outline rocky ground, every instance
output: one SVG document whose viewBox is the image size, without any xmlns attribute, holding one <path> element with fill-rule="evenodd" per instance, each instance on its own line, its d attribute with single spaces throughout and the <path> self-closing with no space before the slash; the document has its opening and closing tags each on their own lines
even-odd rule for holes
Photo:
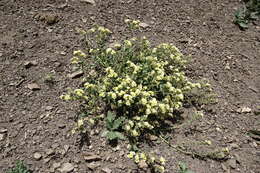
<svg viewBox="0 0 260 173">
<path fill-rule="evenodd" d="M 76 31 L 77 28 L 89 28 L 94 24 L 103 25 L 113 31 L 116 38 L 127 35 L 124 30 L 124 18 L 138 19 L 144 22 L 141 34 L 147 36 L 155 44 L 163 42 L 170 42 L 177 46 L 186 55 L 191 55 L 193 59 L 186 74 L 195 79 L 204 78 L 208 79 L 218 97 L 217 104 L 202 107 L 203 118 L 182 126 L 174 131 L 169 144 L 182 146 L 196 153 L 208 153 L 219 148 L 229 148 L 229 153 L 226 158 L 217 160 L 210 157 L 201 158 L 177 151 L 162 141 L 155 142 L 153 146 L 145 146 L 147 150 L 152 150 L 167 158 L 167 172 L 177 172 L 179 161 L 185 162 L 191 170 L 198 173 L 223 172 L 260 173 L 260 164 L 259 135 L 248 135 L 251 130 L 259 130 L 259 121 L 260 77 L 260 26 L 251 24 L 248 30 L 242 31 L 233 23 L 234 13 L 237 8 L 241 7 L 239 0 L 181 0 L 139 0 L 108 0 L 104 1 L 92 0 L 0 0 L 0 168 L 0 172 L 4 172 L 15 165 L 16 160 L 22 160 L 34 173 L 61 172 L 102 172 L 106 173 L 135 172 L 149 172 L 149 170 L 141 169 L 126 157 L 127 151 L 125 142 L 119 143 L 117 147 L 110 146 L 105 139 L 100 137 L 100 129 L 90 129 L 89 140 L 83 143 L 79 142 L 80 136 L 71 134 L 78 106 L 61 100 L 58 97 L 65 92 L 67 88 L 77 87 L 82 76 L 69 67 L 69 62 L 73 51 L 81 46 L 82 41 Z M 183 111 L 184 123 L 190 118 L 189 111 Z M 204 141 L 211 141 L 211 145 L 206 145 Z"/>
</svg>

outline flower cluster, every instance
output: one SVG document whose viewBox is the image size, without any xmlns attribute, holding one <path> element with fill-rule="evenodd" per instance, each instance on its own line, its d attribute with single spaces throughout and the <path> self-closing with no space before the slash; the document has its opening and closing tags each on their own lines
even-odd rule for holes
<svg viewBox="0 0 260 173">
<path fill-rule="evenodd" d="M 160 127 L 159 121 L 163 120 L 169 117 L 173 117 L 175 111 L 182 107 L 185 95 L 188 92 L 193 88 L 200 87 L 200 83 L 190 83 L 182 70 L 186 62 L 178 49 L 174 45 L 163 43 L 153 48 L 149 47 L 149 42 L 146 38 L 142 38 L 138 41 L 137 37 L 129 40 L 125 40 L 123 46 L 118 46 L 117 49 L 108 48 L 104 49 L 104 54 L 108 56 L 110 55 L 121 56 L 125 54 L 135 56 L 128 57 L 126 61 L 121 61 L 121 63 L 114 66 L 110 66 L 104 69 L 105 74 L 97 82 L 84 84 L 84 88 L 73 91 L 73 95 L 66 95 L 62 97 L 66 100 L 71 100 L 71 98 L 81 99 L 85 100 L 92 99 L 97 97 L 107 104 L 109 104 L 116 110 L 114 111 L 124 110 L 124 115 L 128 119 L 125 123 L 124 128 L 127 135 L 134 137 L 142 136 L 145 131 Z M 141 49 L 137 53 L 125 48 L 135 46 L 146 47 L 146 49 Z M 73 56 L 82 57 L 86 57 L 87 55 L 80 51 L 75 51 Z M 100 26 L 97 30 L 101 32 L 109 32 Z M 91 32 L 96 32 L 94 28 Z M 74 62 L 77 58 L 73 58 Z M 93 51 L 95 49 L 89 49 Z"/>
<path fill-rule="evenodd" d="M 125 19 L 125 23 L 128 24 L 129 28 L 134 29 L 138 29 L 140 27 L 140 23 L 142 23 L 138 20 Z"/>
<path fill-rule="evenodd" d="M 72 59 L 71 57 L 71 63 L 74 64 L 78 64 L 83 61 L 80 60 L 86 58 L 86 54 L 81 51 L 82 50 L 76 50 L 78 51 L 74 51 L 73 54 L 74 55 Z"/>
<path fill-rule="evenodd" d="M 164 173 L 165 171 L 165 167 L 164 167 L 166 162 L 165 158 L 161 157 L 158 157 L 152 154 L 150 154 L 143 152 L 135 152 L 131 151 L 127 156 L 128 158 L 133 159 L 136 164 L 140 163 L 142 161 L 144 162 L 152 168 L 155 172 Z"/>
</svg>

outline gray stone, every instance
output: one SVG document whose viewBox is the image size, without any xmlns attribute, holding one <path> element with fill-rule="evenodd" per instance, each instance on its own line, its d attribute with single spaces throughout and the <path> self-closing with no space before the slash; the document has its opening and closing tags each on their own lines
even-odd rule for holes
<svg viewBox="0 0 260 173">
<path fill-rule="evenodd" d="M 40 90 L 40 86 L 39 85 L 35 83 L 30 83 L 32 84 L 28 84 L 27 87 L 31 90 L 35 91 L 36 90 Z"/>
<path fill-rule="evenodd" d="M 87 163 L 87 167 L 92 170 L 96 170 L 96 168 L 100 167 L 100 163 L 97 163 L 93 162 L 88 164 Z"/>
<path fill-rule="evenodd" d="M 93 0 L 81 0 L 81 2 L 84 2 L 90 4 L 95 5 L 95 1 Z"/>
<path fill-rule="evenodd" d="M 112 173 L 112 170 L 106 167 L 101 170 L 105 173 Z"/>
<path fill-rule="evenodd" d="M 84 160 L 88 162 L 95 161 L 97 161 L 101 160 L 101 157 L 97 155 L 88 153 L 86 154 L 84 154 Z"/>
<path fill-rule="evenodd" d="M 76 78 L 80 77 L 84 74 L 83 71 L 79 70 L 81 71 L 77 71 L 72 73 L 68 75 L 68 77 L 73 79 Z"/>
<path fill-rule="evenodd" d="M 251 108 L 247 107 L 244 107 L 240 108 L 236 111 L 239 113 L 250 113 L 252 111 Z"/>
<path fill-rule="evenodd" d="M 51 106 L 47 106 L 46 105 L 45 110 L 49 111 L 53 110 L 53 107 Z"/>
<path fill-rule="evenodd" d="M 36 152 L 36 154 L 35 152 L 33 156 L 35 160 L 39 160 L 43 157 L 42 156 L 40 153 Z"/>
<path fill-rule="evenodd" d="M 231 143 L 233 144 L 230 144 L 230 148 L 232 149 L 236 149 L 239 148 L 239 145 L 235 143 Z"/>
<path fill-rule="evenodd" d="M 32 66 L 36 66 L 38 64 L 37 61 L 33 60 L 35 61 L 25 61 L 24 64 L 25 69 L 26 68 L 30 68 Z"/>
<path fill-rule="evenodd" d="M 58 127 L 62 129 L 66 127 L 66 125 L 64 124 L 58 124 Z"/>
<path fill-rule="evenodd" d="M 140 27 L 145 28 L 149 27 L 150 26 L 146 23 L 140 23 Z"/>
<path fill-rule="evenodd" d="M 8 130 L 6 129 L 0 129 L 0 133 L 7 133 Z"/>
<path fill-rule="evenodd" d="M 64 145 L 64 148 L 65 152 L 69 152 L 68 151 L 70 147 L 69 145 Z"/>
<path fill-rule="evenodd" d="M 62 51 L 59 53 L 64 56 L 67 54 L 66 52 Z"/>
<path fill-rule="evenodd" d="M 68 173 L 73 171 L 74 169 L 74 165 L 70 163 L 63 163 L 60 169 L 58 170 L 63 173 Z"/>
</svg>

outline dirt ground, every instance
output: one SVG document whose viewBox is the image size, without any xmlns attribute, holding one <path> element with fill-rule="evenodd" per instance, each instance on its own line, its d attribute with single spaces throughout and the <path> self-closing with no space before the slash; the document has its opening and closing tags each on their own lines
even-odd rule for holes
<svg viewBox="0 0 260 173">
<path fill-rule="evenodd" d="M 90 129 L 90 141 L 81 145 L 78 136 L 70 133 L 73 126 L 78 106 L 60 100 L 59 96 L 65 92 L 67 88 L 78 87 L 81 77 L 70 77 L 74 70 L 70 68 L 70 59 L 74 50 L 80 47 L 82 41 L 76 32 L 76 28 L 89 28 L 95 23 L 107 27 L 115 33 L 116 37 L 124 34 L 124 18 L 138 19 L 147 24 L 141 33 L 152 40 L 154 44 L 165 42 L 173 43 L 186 55 L 192 55 L 192 61 L 187 73 L 191 78 L 206 78 L 211 83 L 218 98 L 217 104 L 201 107 L 205 117 L 176 129 L 171 136 L 170 144 L 185 146 L 195 152 L 204 152 L 226 147 L 230 150 L 228 157 L 223 160 L 216 160 L 208 158 L 202 159 L 181 153 L 170 147 L 165 143 L 160 141 L 146 149 L 153 150 L 166 158 L 167 162 L 166 167 L 168 173 L 177 172 L 179 161 L 185 162 L 190 169 L 197 173 L 220 173 L 224 172 L 237 173 L 260 173 L 260 147 L 259 137 L 248 136 L 248 131 L 260 128 L 260 116 L 256 114 L 260 101 L 260 26 L 252 23 L 247 31 L 242 31 L 232 22 L 235 10 L 243 4 L 238 0 L 111 0 L 96 0 L 95 5 L 82 0 L 0 0 L 0 169 L 1 173 L 14 166 L 17 160 L 22 160 L 34 173 L 61 172 L 73 172 L 77 173 L 94 172 L 114 173 L 127 172 L 149 172 L 138 168 L 132 161 L 126 158 L 127 150 L 124 141 L 114 149 L 101 137 L 98 129 Z M 203 145 L 204 140 L 210 140 L 212 145 Z M 96 159 L 85 160 L 88 154 Z M 184 120 L 190 118 L 188 114 L 183 113 Z"/>
</svg>

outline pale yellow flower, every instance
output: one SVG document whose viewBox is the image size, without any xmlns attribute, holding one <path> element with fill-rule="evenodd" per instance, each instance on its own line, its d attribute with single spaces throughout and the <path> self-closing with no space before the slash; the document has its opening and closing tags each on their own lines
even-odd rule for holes
<svg viewBox="0 0 260 173">
<path fill-rule="evenodd" d="M 127 40 L 124 41 L 126 46 L 131 47 L 132 45 L 131 41 Z"/>
<path fill-rule="evenodd" d="M 139 134 L 135 129 L 131 131 L 132 135 L 132 136 L 136 137 L 140 135 Z"/>
<path fill-rule="evenodd" d="M 131 20 L 129 19 L 125 19 L 124 22 L 127 23 L 127 24 L 131 22 Z"/>
<path fill-rule="evenodd" d="M 82 95 L 83 97 L 84 91 L 81 89 L 75 89 L 74 92 L 76 95 L 81 97 Z"/>
<path fill-rule="evenodd" d="M 130 120 L 129 119 L 128 123 L 132 128 L 134 126 L 134 122 Z"/>
<path fill-rule="evenodd" d="M 132 151 L 126 156 L 131 159 L 134 158 L 135 154 L 136 153 Z"/>
<path fill-rule="evenodd" d="M 112 93 L 111 95 L 112 99 L 116 99 L 116 97 L 117 97 L 115 93 Z"/>
<path fill-rule="evenodd" d="M 140 153 L 140 158 L 145 161 L 147 160 L 147 158 L 145 154 L 144 153 Z"/>
<path fill-rule="evenodd" d="M 129 125 L 125 125 L 125 129 L 126 131 L 130 131 L 131 127 Z"/>
<path fill-rule="evenodd" d="M 83 119 L 79 119 L 77 123 L 77 124 L 79 128 L 83 126 L 84 124 L 84 123 Z"/>
<path fill-rule="evenodd" d="M 163 165 L 165 165 L 166 160 L 162 157 L 160 157 L 160 163 Z"/>
<path fill-rule="evenodd" d="M 140 158 L 138 154 L 137 153 L 134 157 L 135 161 L 135 163 L 139 163 L 140 162 Z"/>
</svg>

